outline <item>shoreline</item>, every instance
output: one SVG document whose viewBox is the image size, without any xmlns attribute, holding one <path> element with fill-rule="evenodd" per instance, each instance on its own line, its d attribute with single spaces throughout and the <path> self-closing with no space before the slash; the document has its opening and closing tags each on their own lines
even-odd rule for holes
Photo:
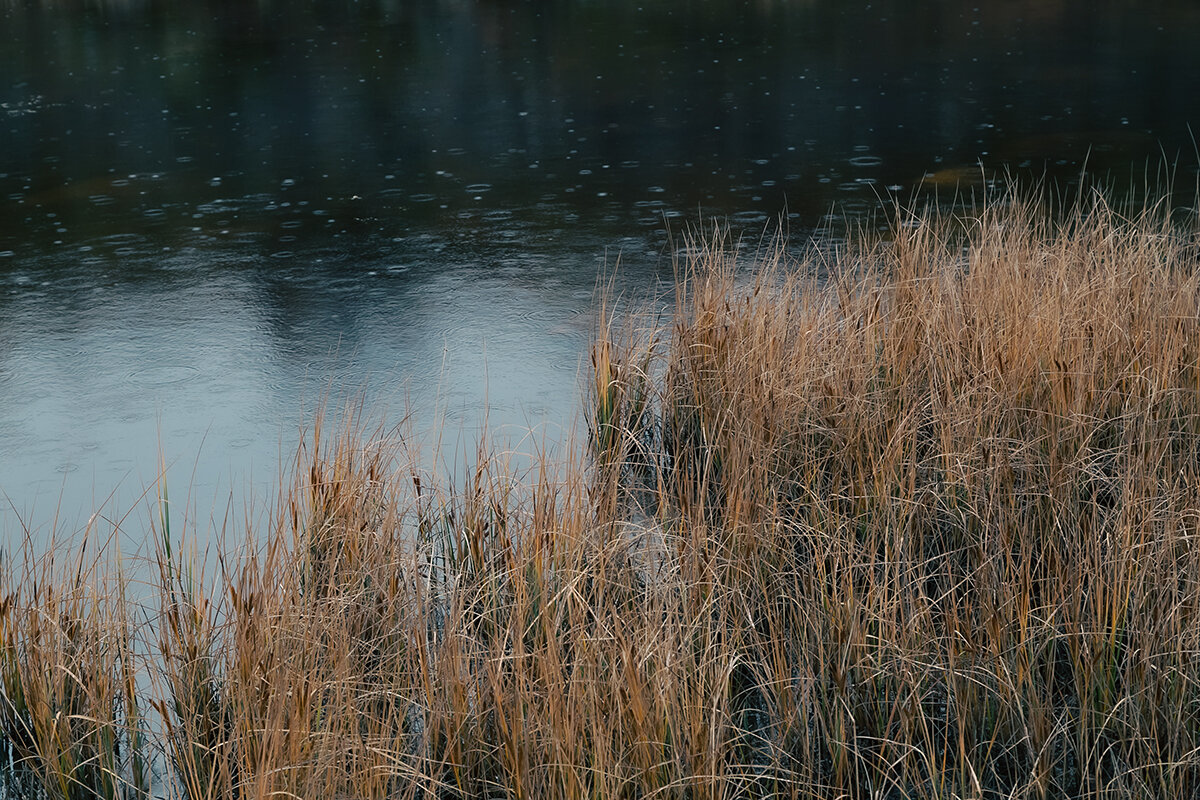
<svg viewBox="0 0 1200 800">
<path fill-rule="evenodd" d="M 5 558 L 0 575 L 0 738 L 17 760 L 3 770 L 9 796 L 238 798 L 297 797 L 1187 797 L 1200 790 L 1200 495 L 1200 260 L 1195 232 L 1161 206 L 1114 210 L 1097 194 L 1056 214 L 1015 195 L 960 215 L 898 212 L 889 235 L 855 242 L 826 263 L 793 263 L 782 246 L 747 257 L 717 232 L 685 247 L 673 316 L 633 316 L 613 326 L 602 303 L 584 405 L 588 433 L 557 462 L 536 460 L 519 472 L 485 442 L 462 480 L 449 485 L 400 442 L 359 423 L 311 430 L 261 529 L 229 518 L 206 562 L 198 537 L 167 512 L 152 523 L 158 543 L 150 607 L 133 603 L 119 554 L 94 550 Z"/>
</svg>

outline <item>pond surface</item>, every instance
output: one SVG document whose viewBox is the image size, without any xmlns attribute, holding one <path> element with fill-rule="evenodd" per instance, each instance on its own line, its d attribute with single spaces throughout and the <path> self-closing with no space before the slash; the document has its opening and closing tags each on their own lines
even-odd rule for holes
<svg viewBox="0 0 1200 800">
<path fill-rule="evenodd" d="M 452 428 L 474 430 L 488 405 L 492 426 L 568 428 L 578 407 L 579 371 L 591 330 L 596 278 L 619 261 L 618 290 L 638 297 L 672 276 L 668 232 L 705 218 L 724 220 L 752 242 L 781 219 L 796 240 L 920 191 L 948 192 L 1002 172 L 1069 182 L 1083 170 L 1121 184 L 1155 171 L 1166 156 L 1189 189 L 1196 179 L 1193 131 L 1200 122 L 1200 8 L 1193 2 L 922 1 L 676 2 L 671 0 L 283 2 L 69 2 L 0 0 L 0 489 L 8 501 L 0 519 L 0 545 L 12 547 L 24 526 L 75 528 L 110 497 L 108 514 L 129 509 L 165 459 L 176 498 L 189 485 L 197 499 L 266 492 L 321 394 L 365 391 L 375 414 L 396 421 L 410 407 L 423 425 L 442 412 Z"/>
</svg>

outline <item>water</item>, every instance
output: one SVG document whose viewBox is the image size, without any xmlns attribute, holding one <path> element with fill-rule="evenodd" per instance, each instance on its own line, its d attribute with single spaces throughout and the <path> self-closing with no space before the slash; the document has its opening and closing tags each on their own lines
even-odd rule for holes
<svg viewBox="0 0 1200 800">
<path fill-rule="evenodd" d="M 1192 2 L 789 2 L 377 2 L 0 2 L 0 488 L 11 504 L 0 517 L 0 542 L 15 543 L 23 526 L 74 528 L 102 505 L 111 516 L 131 508 L 165 461 L 173 487 L 192 487 L 201 516 L 214 497 L 266 495 L 303 422 L 324 393 L 365 391 L 376 413 L 395 422 L 409 409 L 427 427 L 440 410 L 453 428 L 476 429 L 487 405 L 492 425 L 560 432 L 575 412 L 597 276 L 620 260 L 619 290 L 639 296 L 672 276 L 668 230 L 715 216 L 754 239 L 778 219 L 798 238 L 914 193 L 974 188 L 996 173 L 1069 182 L 1084 170 L 1122 185 L 1171 162 L 1181 185 L 1194 183 L 1196 156 L 1189 129 L 1200 123 L 1200 57 L 1192 42 L 1200 11 Z"/>
</svg>

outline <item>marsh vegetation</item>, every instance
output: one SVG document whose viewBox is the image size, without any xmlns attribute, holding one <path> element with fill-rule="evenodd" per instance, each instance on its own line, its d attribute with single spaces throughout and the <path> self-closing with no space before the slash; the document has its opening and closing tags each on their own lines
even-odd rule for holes
<svg viewBox="0 0 1200 800">
<path fill-rule="evenodd" d="M 818 263 L 792 263 L 783 248 L 738 249 L 717 233 L 700 233 L 684 252 L 670 314 L 609 318 L 598 327 L 586 383 L 587 438 L 560 460 L 546 456 L 519 470 L 483 445 L 465 479 L 443 481 L 406 438 L 359 423 L 311 431 L 266 523 L 223 526 L 220 554 L 187 555 L 212 535 L 165 513 L 155 517 L 155 587 L 132 586 L 115 552 L 6 553 L 0 607 L 1 725 L 10 795 L 64 798 L 171 796 L 190 800 L 283 798 L 1190 797 L 1200 790 L 1200 280 L 1193 220 L 1173 220 L 1167 207 L 1115 210 L 1097 195 L 1056 213 L 1015 197 L 959 215 L 897 213 L 888 235 L 865 237 Z"/>
</svg>

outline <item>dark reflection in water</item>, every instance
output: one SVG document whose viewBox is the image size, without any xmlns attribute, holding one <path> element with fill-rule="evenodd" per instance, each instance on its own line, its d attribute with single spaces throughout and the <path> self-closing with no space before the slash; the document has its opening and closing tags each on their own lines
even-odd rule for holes
<svg viewBox="0 0 1200 800">
<path fill-rule="evenodd" d="M 122 484 L 123 499 L 156 475 L 159 445 L 199 490 L 267 484 L 295 433 L 302 407 L 328 388 L 362 388 L 399 415 L 407 403 L 428 419 L 438 407 L 456 424 L 475 424 L 487 399 L 497 424 L 570 423 L 597 273 L 621 255 L 620 287 L 634 295 L 671 276 L 666 228 L 713 215 L 754 237 L 778 218 L 796 235 L 871 211 L 888 198 L 982 187 L 996 173 L 1071 183 L 1085 169 L 1120 186 L 1139 182 L 1166 158 L 1189 193 L 1193 185 L 1200 62 L 1194 43 L 1200 12 L 1193 2 L 955 2 L 810 0 L 806 2 L 303 2 L 0 2 L 0 487 L 29 520 L 45 520 L 61 493 L 68 521 Z"/>
</svg>

